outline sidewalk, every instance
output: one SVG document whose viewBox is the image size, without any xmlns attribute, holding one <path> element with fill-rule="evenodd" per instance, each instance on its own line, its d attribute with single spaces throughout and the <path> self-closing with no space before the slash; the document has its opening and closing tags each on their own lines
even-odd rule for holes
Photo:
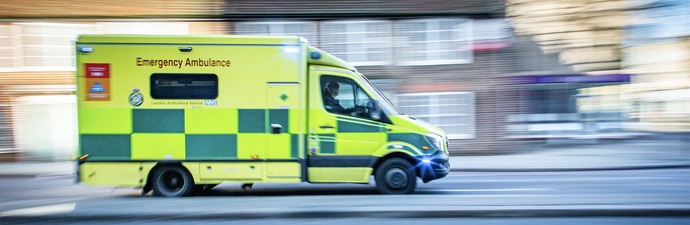
<svg viewBox="0 0 690 225">
<path fill-rule="evenodd" d="M 644 140 L 646 141 L 628 141 L 612 144 L 583 145 L 573 146 L 538 146 L 518 154 L 479 156 L 452 156 L 450 160 L 452 172 L 496 172 L 500 171 L 513 172 L 568 171 L 611 170 L 669 168 L 690 167 L 690 143 L 679 141 Z M 61 161 L 59 162 L 12 162 L 0 163 L 0 177 L 45 176 L 66 176 L 73 175 L 76 166 L 74 161 Z"/>
<path fill-rule="evenodd" d="M 532 149 L 524 151 L 524 153 L 504 155 L 482 156 L 471 156 L 451 157 L 451 165 L 453 171 L 548 171 L 580 171 L 603 170 L 644 169 L 690 167 L 690 142 L 667 140 L 629 140 L 616 143 L 584 145 L 558 146 L 536 146 Z"/>
</svg>

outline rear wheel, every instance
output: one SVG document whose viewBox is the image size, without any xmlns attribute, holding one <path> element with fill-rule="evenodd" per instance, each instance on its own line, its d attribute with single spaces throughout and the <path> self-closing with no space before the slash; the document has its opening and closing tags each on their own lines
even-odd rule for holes
<svg viewBox="0 0 690 225">
<path fill-rule="evenodd" d="M 187 170 L 178 166 L 167 166 L 157 169 L 153 177 L 154 181 L 152 186 L 154 196 L 178 197 L 190 195 L 194 191 L 195 187 L 192 177 Z"/>
<path fill-rule="evenodd" d="M 393 158 L 383 162 L 376 170 L 375 175 L 376 186 L 379 192 L 383 194 L 408 194 L 413 192 L 416 187 L 416 182 L 417 174 L 411 163 L 401 158 Z"/>
</svg>

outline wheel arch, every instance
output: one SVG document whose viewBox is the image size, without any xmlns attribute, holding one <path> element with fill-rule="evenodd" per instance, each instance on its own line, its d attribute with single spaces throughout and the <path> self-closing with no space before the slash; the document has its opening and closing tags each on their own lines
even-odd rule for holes
<svg viewBox="0 0 690 225">
<path fill-rule="evenodd" d="M 414 166 L 417 164 L 417 160 L 412 156 L 404 152 L 396 151 L 397 152 L 392 152 L 384 156 L 379 158 L 375 163 L 373 167 L 372 174 L 373 176 L 376 172 L 376 171 L 382 163 L 390 159 L 395 158 L 401 158 L 407 161 L 415 167 L 415 171 L 419 169 Z"/>
</svg>

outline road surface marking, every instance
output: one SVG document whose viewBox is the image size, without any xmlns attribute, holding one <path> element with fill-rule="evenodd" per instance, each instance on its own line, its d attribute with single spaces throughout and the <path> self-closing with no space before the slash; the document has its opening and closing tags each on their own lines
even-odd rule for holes
<svg viewBox="0 0 690 225">
<path fill-rule="evenodd" d="M 451 192 L 500 192 L 521 191 L 543 191 L 554 190 L 552 189 L 532 188 L 508 188 L 506 189 L 425 189 L 423 190 L 430 191 L 434 190 L 432 191 Z"/>
<path fill-rule="evenodd" d="M 0 217 L 17 216 L 35 216 L 55 214 L 73 212 L 77 203 L 68 203 L 66 204 L 52 205 L 48 206 L 44 206 L 12 210 L 0 212 Z"/>
<path fill-rule="evenodd" d="M 486 182 L 528 182 L 562 182 L 575 181 L 579 182 L 584 181 L 602 181 L 600 180 L 608 181 L 612 181 L 645 180 L 678 180 L 679 178 L 650 177 L 592 177 L 590 178 L 575 177 L 571 178 L 532 178 L 518 179 L 514 178 L 508 179 L 502 179 L 498 178 L 494 179 L 466 179 L 464 183 L 472 182 L 474 183 L 481 182 L 485 183 Z"/>
</svg>

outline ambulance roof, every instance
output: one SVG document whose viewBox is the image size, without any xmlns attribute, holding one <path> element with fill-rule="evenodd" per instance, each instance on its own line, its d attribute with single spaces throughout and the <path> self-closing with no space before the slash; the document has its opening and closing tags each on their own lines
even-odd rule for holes
<svg viewBox="0 0 690 225">
<path fill-rule="evenodd" d="M 308 45 L 307 40 L 296 36 L 260 36 L 238 35 L 143 35 L 121 34 L 86 34 L 78 36 L 77 44 L 169 44 L 192 45 L 250 45 Z M 356 69 L 344 61 L 322 50 L 309 46 L 307 56 L 309 63 L 314 64 L 340 67 L 355 71 Z"/>
<path fill-rule="evenodd" d="M 298 36 L 259 36 L 237 35 L 140 35 L 118 34 L 108 34 L 104 35 L 94 34 L 79 35 L 78 42 L 81 43 L 110 43 L 155 44 L 258 44 L 274 45 L 295 44 L 301 44 L 303 43 Z"/>
</svg>

